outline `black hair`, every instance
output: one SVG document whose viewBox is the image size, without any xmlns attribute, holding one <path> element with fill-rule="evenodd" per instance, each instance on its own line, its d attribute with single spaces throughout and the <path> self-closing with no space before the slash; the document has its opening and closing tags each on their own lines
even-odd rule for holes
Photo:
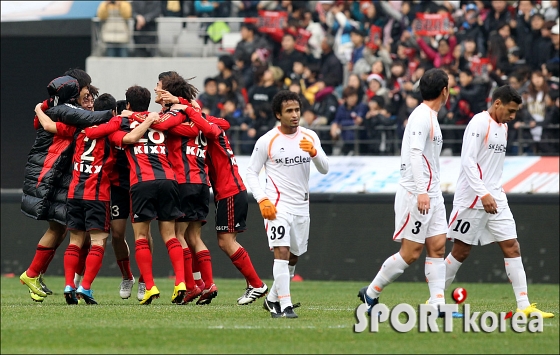
<svg viewBox="0 0 560 355">
<path fill-rule="evenodd" d="M 558 77 L 560 74 L 560 67 L 556 61 L 556 63 L 548 62 L 547 64 L 546 62 L 546 67 L 547 71 L 551 73 L 553 76 Z"/>
<path fill-rule="evenodd" d="M 80 90 L 84 87 L 90 85 L 92 80 L 89 74 L 87 74 L 84 70 L 76 68 L 72 69 L 70 69 L 66 71 L 63 75 L 68 76 L 70 76 L 74 78 L 78 81 L 79 89 Z"/>
<path fill-rule="evenodd" d="M 282 114 L 282 103 L 289 101 L 294 101 L 298 102 L 301 111 L 302 103 L 300 97 L 297 93 L 286 90 L 281 90 L 273 97 L 272 102 L 272 110 L 276 118 L 276 114 Z"/>
<path fill-rule="evenodd" d="M 119 115 L 123 112 L 122 111 L 126 109 L 126 100 L 119 100 L 117 101 L 116 102 L 116 109 L 117 115 Z"/>
<path fill-rule="evenodd" d="M 515 89 L 508 85 L 505 85 L 498 88 L 493 92 L 492 97 L 492 103 L 498 99 L 505 105 L 513 101 L 518 104 L 522 104 L 522 98 Z"/>
<path fill-rule="evenodd" d="M 213 77 L 207 77 L 204 81 L 204 85 L 205 87 L 208 83 L 212 82 L 217 83 L 217 80 Z"/>
<path fill-rule="evenodd" d="M 434 68 L 426 71 L 420 80 L 419 86 L 420 90 L 423 100 L 429 101 L 437 99 L 441 93 L 444 88 L 448 87 L 448 80 L 449 82 L 448 74 L 440 69 Z"/>
<path fill-rule="evenodd" d="M 225 84 L 225 86 L 231 90 L 233 89 L 233 82 L 232 78 L 224 78 L 218 81 L 218 86 L 221 83 Z"/>
<path fill-rule="evenodd" d="M 108 93 L 104 93 L 95 99 L 93 107 L 95 112 L 96 111 L 115 110 L 117 109 L 117 105 L 116 100 L 112 95 Z"/>
<path fill-rule="evenodd" d="M 255 25 L 251 23 L 241 23 L 240 28 L 244 28 L 255 33 L 257 32 L 257 29 Z"/>
<path fill-rule="evenodd" d="M 138 112 L 147 111 L 150 103 L 151 97 L 150 91 L 146 88 L 136 85 L 135 85 L 128 88 L 125 94 L 127 104 L 130 104 L 130 110 Z"/>
<path fill-rule="evenodd" d="M 177 72 L 173 71 L 167 71 L 160 73 L 158 76 L 158 80 L 160 81 L 164 79 L 164 78 L 169 76 L 173 74 L 177 74 Z"/>
<path fill-rule="evenodd" d="M 292 37 L 295 42 L 296 38 L 294 34 L 290 32 L 285 32 L 283 35 L 283 37 L 290 36 Z"/>
<path fill-rule="evenodd" d="M 181 97 L 189 101 L 194 100 L 198 93 L 198 89 L 191 84 L 185 79 L 175 72 L 167 76 L 162 79 L 162 89 L 167 91 L 174 96 Z"/>
<path fill-rule="evenodd" d="M 238 104 L 238 100 L 235 94 L 231 93 L 227 94 L 224 100 L 224 103 L 230 101 L 228 102 L 232 102 L 237 108 Z"/>
<path fill-rule="evenodd" d="M 89 94 L 94 98 L 97 98 L 99 95 L 99 89 L 93 85 L 89 84 L 88 87 Z"/>
<path fill-rule="evenodd" d="M 225 68 L 231 70 L 233 70 L 235 63 L 231 55 L 223 55 L 218 58 L 218 61 L 223 63 Z"/>
<path fill-rule="evenodd" d="M 464 73 L 471 77 L 473 77 L 473 73 L 471 69 L 467 68 L 465 68 L 461 70 L 460 73 Z"/>
</svg>

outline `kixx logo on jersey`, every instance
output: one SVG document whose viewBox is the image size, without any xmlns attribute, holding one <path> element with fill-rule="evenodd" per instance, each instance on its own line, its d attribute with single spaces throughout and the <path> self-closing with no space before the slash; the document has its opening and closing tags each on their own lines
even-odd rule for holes
<svg viewBox="0 0 560 355">
<path fill-rule="evenodd" d="M 96 174 L 100 172 L 101 171 L 102 165 L 91 165 L 83 163 L 76 163 L 75 161 L 74 166 L 74 170 L 81 172 L 88 173 L 92 173 Z"/>
<path fill-rule="evenodd" d="M 354 333 L 361 333 L 370 325 L 370 332 L 376 333 L 380 331 L 379 324 L 387 321 L 395 331 L 402 333 L 410 332 L 417 326 L 420 333 L 431 332 L 440 332 L 439 327 L 436 321 L 440 313 L 444 316 L 443 331 L 447 333 L 453 332 L 453 312 L 458 312 L 459 304 L 447 304 L 439 306 L 439 313 L 432 304 L 422 304 L 418 306 L 418 314 L 412 305 L 402 303 L 397 305 L 391 310 L 384 304 L 379 303 L 372 307 L 369 322 L 366 313 L 369 306 L 364 303 L 357 307 L 355 314 L 357 322 L 354 326 Z M 505 333 L 508 326 L 516 333 L 527 332 L 543 332 L 544 325 L 542 315 L 537 312 L 532 312 L 528 318 L 524 313 L 501 312 L 497 314 L 493 312 L 471 312 L 470 305 L 466 303 L 463 307 L 462 332 L 489 333 L 496 332 Z M 407 320 L 403 323 L 400 318 L 401 314 L 406 315 Z"/>
<path fill-rule="evenodd" d="M 205 158 L 205 151 L 196 147 L 191 146 L 187 146 L 186 149 L 186 155 L 191 155 L 202 158 Z"/>
<path fill-rule="evenodd" d="M 150 153 L 151 154 L 166 154 L 166 151 L 165 146 L 154 146 L 143 145 L 139 146 L 134 146 L 134 154 L 146 154 Z"/>
</svg>

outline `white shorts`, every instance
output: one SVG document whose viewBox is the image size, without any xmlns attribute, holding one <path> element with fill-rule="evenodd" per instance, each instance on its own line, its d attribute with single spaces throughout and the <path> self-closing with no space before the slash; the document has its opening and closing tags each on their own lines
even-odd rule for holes
<svg viewBox="0 0 560 355">
<path fill-rule="evenodd" d="M 506 208 L 499 208 L 497 214 L 491 214 L 487 213 L 482 209 L 475 209 L 464 207 L 454 206 L 453 210 L 450 216 L 450 220 L 447 239 L 452 240 L 457 239 L 469 245 L 486 245 L 495 242 L 499 242 L 517 238 L 515 221 L 508 205 Z"/>
<path fill-rule="evenodd" d="M 427 214 L 423 215 L 418 211 L 416 194 L 411 193 L 401 186 L 399 186 L 396 193 L 394 206 L 395 212 L 395 231 L 393 236 L 393 240 L 399 242 L 404 238 L 419 243 L 424 244 L 426 238 L 447 233 L 447 226 L 446 211 L 442 194 L 436 197 L 430 198 L 430 208 Z"/>
<path fill-rule="evenodd" d="M 268 239 L 270 249 L 273 250 L 273 247 L 286 246 L 290 248 L 290 252 L 297 256 L 304 254 L 307 250 L 309 235 L 310 217 L 294 215 L 286 212 L 278 212 L 275 220 L 264 220 L 265 227 Z"/>
</svg>

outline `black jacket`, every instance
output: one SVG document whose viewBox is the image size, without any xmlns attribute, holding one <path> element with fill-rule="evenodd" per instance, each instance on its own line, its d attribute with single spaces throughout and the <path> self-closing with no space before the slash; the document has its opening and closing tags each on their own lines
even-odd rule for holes
<svg viewBox="0 0 560 355">
<path fill-rule="evenodd" d="M 66 200 L 69 186 L 72 175 L 71 165 L 76 137 L 63 137 L 52 134 L 39 127 L 37 131 L 37 136 L 29 154 L 25 169 L 21 210 L 25 215 L 38 220 L 51 220 L 66 225 Z M 51 106 L 45 112 L 53 121 L 81 127 L 85 127 L 106 122 L 112 118 L 112 111 L 91 112 L 63 102 L 71 102 L 78 96 L 79 88 L 77 81 L 73 77 L 65 76 L 56 79 L 49 83 L 48 90 L 52 97 L 48 101 Z"/>
<path fill-rule="evenodd" d="M 340 61 L 332 51 L 326 54 L 322 54 L 320 62 L 321 67 L 319 76 L 319 80 L 323 81 L 327 87 L 328 86 L 337 87 L 343 83 L 343 67 Z"/>
</svg>

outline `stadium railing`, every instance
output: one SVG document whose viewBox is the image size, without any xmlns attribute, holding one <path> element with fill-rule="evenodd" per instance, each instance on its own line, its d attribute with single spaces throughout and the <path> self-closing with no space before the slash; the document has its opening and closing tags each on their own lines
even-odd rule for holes
<svg viewBox="0 0 560 355">
<path fill-rule="evenodd" d="M 376 139 L 355 139 L 349 142 L 345 142 L 341 140 L 333 140 L 329 135 L 329 139 L 321 139 L 322 145 L 330 145 L 337 147 L 344 143 L 349 143 L 353 144 L 353 155 L 367 155 L 363 148 L 369 145 L 376 145 L 382 148 L 377 155 L 399 155 L 402 142 L 402 139 L 398 136 L 397 125 L 391 126 L 376 126 L 374 129 L 380 133 L 380 137 Z M 464 125 L 440 125 L 444 138 L 444 145 L 449 146 L 455 144 L 462 145 L 462 132 L 466 126 Z M 239 152 L 251 150 L 255 141 L 241 138 L 242 130 L 238 127 L 231 127 L 229 135 L 234 151 L 240 156 Z M 518 130 L 518 135 L 516 140 L 508 143 L 516 147 L 531 147 L 536 142 L 532 139 L 524 139 L 522 131 L 529 128 L 521 127 Z M 348 126 L 340 128 L 343 130 L 353 130 L 358 137 L 366 129 L 362 126 Z M 446 133 L 454 130 L 459 130 L 461 131 L 457 138 L 445 138 Z M 542 139 L 540 143 L 556 144 L 556 148 L 558 149 L 559 139 Z M 330 125 L 325 126 L 311 128 L 317 132 L 330 132 Z M 521 149 L 516 149 L 517 155 L 526 155 L 528 151 Z M 543 128 L 559 130 L 560 125 L 550 125 Z M 559 155 L 558 150 L 551 153 L 536 154 L 539 155 Z M 250 149 L 242 149 L 242 147 L 249 145 Z"/>
<path fill-rule="evenodd" d="M 156 56 L 171 57 L 189 56 L 200 57 L 207 57 L 221 54 L 232 53 L 236 43 L 240 39 L 239 30 L 240 24 L 246 20 L 242 17 L 230 17 L 226 18 L 210 17 L 201 18 L 191 17 L 180 18 L 176 17 L 160 17 L 155 20 L 157 24 L 157 31 L 149 32 L 139 32 L 134 30 L 134 21 L 129 19 L 130 41 L 125 46 L 131 51 L 137 48 L 156 48 Z M 103 21 L 96 17 L 91 20 L 91 50 L 92 56 L 103 56 L 105 49 L 117 46 L 105 43 L 101 40 L 101 28 Z M 206 35 L 207 27 L 216 22 L 225 22 L 229 28 L 229 32 L 222 35 L 222 39 L 216 44 Z M 156 44 L 136 44 L 133 39 L 136 34 L 156 37 Z"/>
</svg>

